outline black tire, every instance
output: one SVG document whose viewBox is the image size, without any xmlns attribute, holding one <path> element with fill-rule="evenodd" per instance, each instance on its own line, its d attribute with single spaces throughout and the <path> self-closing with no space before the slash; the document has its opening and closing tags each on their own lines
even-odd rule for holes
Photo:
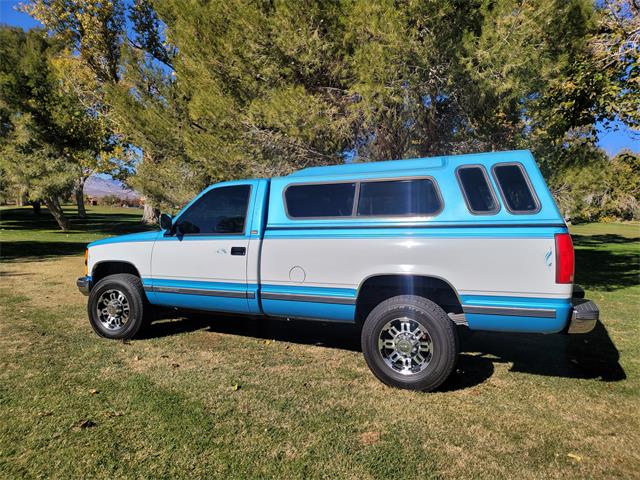
<svg viewBox="0 0 640 480">
<path fill-rule="evenodd" d="M 150 308 L 140 278 L 131 274 L 114 274 L 101 279 L 91 290 L 88 301 L 88 314 L 91 326 L 99 336 L 111 339 L 130 339 L 136 335 L 145 321 L 145 315 Z M 101 320 L 98 310 L 98 302 L 101 308 L 105 306 L 101 299 L 104 294 L 111 295 L 110 291 L 122 293 L 128 307 L 127 316 L 127 321 L 119 327 L 111 328 Z M 122 308 L 124 301 L 119 304 Z"/>
<path fill-rule="evenodd" d="M 459 350 L 457 334 L 454 324 L 443 310 L 435 303 L 422 297 L 410 295 L 403 295 L 390 298 L 377 305 L 368 316 L 363 326 L 361 337 L 362 348 L 366 362 L 375 376 L 385 384 L 398 388 L 423 391 L 433 391 L 446 380 L 455 367 Z M 396 369 L 403 367 L 392 361 L 393 349 L 382 349 L 379 345 L 380 336 L 391 335 L 388 330 L 382 331 L 387 326 L 406 322 L 405 318 L 409 320 L 411 326 L 419 323 L 422 342 L 430 346 L 424 358 L 426 364 L 422 367 L 417 365 L 411 367 L 415 372 L 402 373 Z M 410 357 L 415 349 L 405 353 Z M 394 337 L 394 345 L 398 345 L 397 341 L 398 337 Z M 399 356 L 399 347 L 395 348 Z"/>
</svg>

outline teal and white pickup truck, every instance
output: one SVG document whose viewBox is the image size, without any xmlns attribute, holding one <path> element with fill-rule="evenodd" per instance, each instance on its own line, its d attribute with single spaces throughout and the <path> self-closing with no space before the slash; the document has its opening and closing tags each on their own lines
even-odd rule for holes
<svg viewBox="0 0 640 480">
<path fill-rule="evenodd" d="M 88 296 L 89 321 L 99 335 L 116 340 L 135 336 L 153 305 L 260 316 L 281 317 L 352 323 L 362 326 L 362 351 L 373 373 L 385 383 L 402 388 L 430 390 L 440 385 L 453 370 L 458 352 L 456 324 L 475 330 L 551 333 L 583 333 L 593 329 L 599 314 L 595 303 L 573 296 L 574 252 L 568 229 L 529 151 L 514 151 L 308 168 L 280 178 L 240 180 L 213 185 L 202 192 L 175 217 L 161 216 L 161 230 L 106 239 L 90 243 L 87 252 L 87 275 L 78 280 L 78 288 Z"/>
</svg>

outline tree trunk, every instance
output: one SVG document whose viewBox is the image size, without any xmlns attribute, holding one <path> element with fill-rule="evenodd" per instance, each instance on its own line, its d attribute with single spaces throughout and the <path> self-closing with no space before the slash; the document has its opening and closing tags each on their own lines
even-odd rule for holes
<svg viewBox="0 0 640 480">
<path fill-rule="evenodd" d="M 67 231 L 69 228 L 69 223 L 67 218 L 66 218 L 60 205 L 59 199 L 56 197 L 45 197 L 43 200 L 48 209 L 60 227 L 63 231 Z"/>
<path fill-rule="evenodd" d="M 86 212 L 84 200 L 84 185 L 86 179 L 83 178 L 78 180 L 76 183 L 75 192 L 75 196 L 77 207 L 77 213 L 80 218 L 86 218 Z"/>
<path fill-rule="evenodd" d="M 159 223 L 158 222 L 160 214 L 160 210 L 154 207 L 149 203 L 148 199 L 144 199 L 144 207 L 142 219 L 142 223 L 150 225 Z"/>
<path fill-rule="evenodd" d="M 28 194 L 26 189 L 20 189 L 20 191 L 16 200 L 17 206 L 21 207 L 26 205 L 28 201 Z"/>
</svg>

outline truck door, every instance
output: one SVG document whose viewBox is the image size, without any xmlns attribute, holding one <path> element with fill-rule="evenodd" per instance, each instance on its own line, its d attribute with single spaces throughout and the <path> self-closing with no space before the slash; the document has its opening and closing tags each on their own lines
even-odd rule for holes
<svg viewBox="0 0 640 480">
<path fill-rule="evenodd" d="M 250 245 L 250 232 L 258 180 L 227 182 L 215 185 L 206 190 L 190 203 L 175 219 L 173 232 L 168 232 L 156 241 L 152 253 L 150 282 L 145 282 L 145 288 L 149 293 L 150 302 L 157 304 L 185 308 L 244 313 L 249 313 L 249 297 L 255 298 L 255 289 L 248 290 L 247 273 L 247 262 Z"/>
</svg>

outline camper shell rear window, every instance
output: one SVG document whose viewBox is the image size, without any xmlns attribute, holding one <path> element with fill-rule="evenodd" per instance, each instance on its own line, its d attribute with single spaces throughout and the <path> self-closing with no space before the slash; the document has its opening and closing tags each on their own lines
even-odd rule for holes
<svg viewBox="0 0 640 480">
<path fill-rule="evenodd" d="M 493 166 L 492 170 L 494 178 L 499 188 L 500 194 L 509 212 L 516 214 L 531 214 L 540 211 L 540 204 L 529 179 L 523 167 L 520 163 L 501 163 Z"/>
</svg>

